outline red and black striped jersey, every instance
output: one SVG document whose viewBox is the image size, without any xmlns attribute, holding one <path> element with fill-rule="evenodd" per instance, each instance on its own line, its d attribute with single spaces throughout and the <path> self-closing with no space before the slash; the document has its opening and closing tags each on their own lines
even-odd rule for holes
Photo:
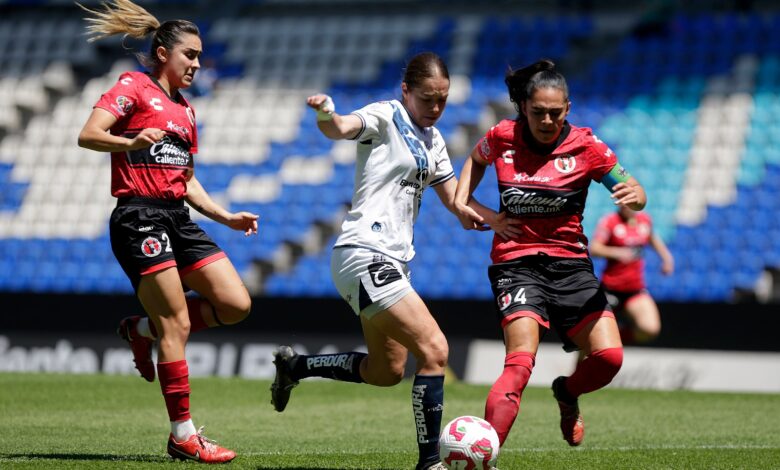
<svg viewBox="0 0 780 470">
<path fill-rule="evenodd" d="M 125 152 L 111 152 L 112 174 L 111 192 L 114 197 L 138 196 L 165 199 L 182 199 L 186 194 L 186 173 L 192 162 L 193 154 L 197 153 L 197 130 L 194 112 L 185 98 L 179 93 L 173 98 L 149 75 L 139 72 L 126 72 L 121 75 L 117 83 L 99 99 L 95 107 L 107 110 L 118 119 L 110 129 L 111 134 L 131 138 L 146 128 L 157 128 L 165 131 L 165 138 L 145 149 Z"/>
<path fill-rule="evenodd" d="M 495 235 L 490 256 L 495 264 L 523 256 L 543 253 L 551 256 L 576 258 L 588 256 L 587 241 L 581 223 L 590 181 L 598 181 L 613 168 L 617 161 L 616 155 L 588 129 L 566 125 L 558 144 L 551 149 L 540 154 L 538 148 L 529 146 L 524 136 L 523 123 L 512 120 L 503 120 L 487 132 L 475 147 L 479 155 L 487 164 L 494 164 L 497 176 L 500 199 L 500 210 L 524 222 L 520 225 L 522 235 L 507 240 Z"/>
</svg>

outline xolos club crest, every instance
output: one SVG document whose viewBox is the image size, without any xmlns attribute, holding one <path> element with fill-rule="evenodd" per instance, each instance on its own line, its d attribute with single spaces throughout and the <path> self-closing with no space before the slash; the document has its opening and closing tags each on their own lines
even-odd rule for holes
<svg viewBox="0 0 780 470">
<path fill-rule="evenodd" d="M 144 239 L 141 245 L 141 249 L 144 255 L 148 257 L 154 257 L 160 254 L 162 247 L 160 241 L 156 238 L 151 236 Z"/>
</svg>

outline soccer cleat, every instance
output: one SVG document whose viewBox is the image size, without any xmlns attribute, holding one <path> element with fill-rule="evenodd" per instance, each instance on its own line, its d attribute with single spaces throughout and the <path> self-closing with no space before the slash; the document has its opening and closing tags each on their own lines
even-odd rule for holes
<svg viewBox="0 0 780 470">
<path fill-rule="evenodd" d="M 425 470 L 447 470 L 447 468 L 444 463 L 440 462 L 438 462 L 426 468 Z"/>
<path fill-rule="evenodd" d="M 567 401 L 563 398 L 567 393 L 563 388 L 566 377 L 561 376 L 555 379 L 552 384 L 552 389 L 560 410 L 560 425 L 564 440 L 571 446 L 576 446 L 580 445 L 584 438 L 584 422 L 579 410 L 578 402 L 575 398 L 573 402 Z"/>
<path fill-rule="evenodd" d="M 296 360 L 298 356 L 290 346 L 280 346 L 274 353 L 274 363 L 276 370 L 275 379 L 271 386 L 271 402 L 277 412 L 283 412 L 286 407 L 290 397 L 291 391 L 299 382 L 292 379 L 291 374 L 292 366 L 292 362 Z"/>
<path fill-rule="evenodd" d="M 138 322 L 142 317 L 140 316 L 130 316 L 121 320 L 116 333 L 124 340 L 128 342 L 132 351 L 136 369 L 138 370 L 143 378 L 149 382 L 153 382 L 155 378 L 155 367 L 152 358 L 152 346 L 155 340 L 144 337 L 138 334 L 136 326 Z"/>
<path fill-rule="evenodd" d="M 203 427 L 200 427 L 197 432 L 184 442 L 177 442 L 172 433 L 169 437 L 167 448 L 167 452 L 172 458 L 180 460 L 192 460 L 204 463 L 224 463 L 229 462 L 236 457 L 236 453 L 231 450 L 218 446 L 216 442 L 205 437 L 202 433 Z"/>
</svg>

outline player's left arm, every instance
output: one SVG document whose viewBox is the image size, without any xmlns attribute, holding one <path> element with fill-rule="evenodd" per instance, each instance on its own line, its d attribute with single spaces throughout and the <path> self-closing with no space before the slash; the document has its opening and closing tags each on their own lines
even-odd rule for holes
<svg viewBox="0 0 780 470">
<path fill-rule="evenodd" d="M 243 231 L 247 236 L 257 233 L 258 225 L 257 221 L 259 217 L 258 215 L 243 211 L 234 213 L 228 211 L 213 200 L 195 176 L 192 167 L 188 170 L 187 189 L 187 193 L 185 199 L 189 205 L 202 214 L 215 221 L 223 224 L 235 230 Z"/>
<path fill-rule="evenodd" d="M 664 275 L 671 275 L 674 271 L 674 258 L 667 246 L 660 237 L 653 233 L 650 238 L 649 243 L 658 254 L 662 261 L 661 270 Z"/>
<path fill-rule="evenodd" d="M 607 174 L 602 177 L 601 182 L 612 192 L 611 197 L 616 205 L 626 206 L 635 211 L 641 211 L 646 206 L 647 198 L 645 191 L 641 184 L 622 167 L 620 163 L 616 163 Z"/>
</svg>

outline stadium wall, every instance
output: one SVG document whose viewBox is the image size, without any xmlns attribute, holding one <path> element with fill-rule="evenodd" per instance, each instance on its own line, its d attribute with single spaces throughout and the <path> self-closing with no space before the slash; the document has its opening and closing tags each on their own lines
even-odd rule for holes
<svg viewBox="0 0 780 470">
<path fill-rule="evenodd" d="M 627 348 L 624 366 L 613 386 L 637 388 L 780 392 L 780 346 L 774 334 L 780 327 L 776 306 L 765 305 L 699 304 L 660 304 L 664 328 L 660 337 L 649 346 Z M 0 293 L 3 315 L 0 330 L 0 371 L 82 373 L 135 374 L 129 349 L 113 333 L 120 318 L 142 311 L 138 300 L 131 296 L 102 296 Z M 192 376 L 237 376 L 256 379 L 269 379 L 273 377 L 272 351 L 280 344 L 292 344 L 300 352 L 325 353 L 364 348 L 358 319 L 341 299 L 299 299 L 258 297 L 254 299 L 252 315 L 240 325 L 197 333 L 188 345 L 188 359 Z M 451 344 L 450 366 L 455 376 L 471 383 L 491 383 L 499 373 L 503 360 L 503 346 L 491 303 L 483 301 L 427 301 Z M 552 331 L 541 345 L 531 385 L 548 385 L 555 376 L 570 373 L 576 356 L 564 353 Z"/>
</svg>

